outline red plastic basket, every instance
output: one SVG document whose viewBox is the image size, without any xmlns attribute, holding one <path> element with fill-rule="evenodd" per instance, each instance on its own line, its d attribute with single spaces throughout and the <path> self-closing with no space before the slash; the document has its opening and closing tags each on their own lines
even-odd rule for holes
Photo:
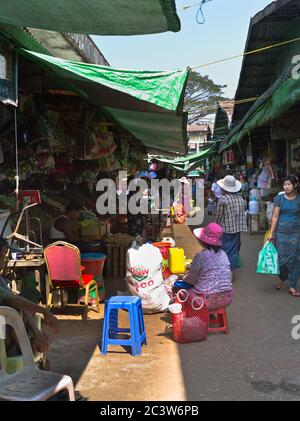
<svg viewBox="0 0 300 421">
<path fill-rule="evenodd" d="M 181 290 L 176 294 L 175 303 L 180 303 L 182 306 L 182 311 L 178 314 L 171 314 L 173 337 L 176 342 L 181 343 L 189 343 L 207 340 L 209 317 L 209 312 L 202 297 L 196 295 L 185 290 Z"/>
</svg>

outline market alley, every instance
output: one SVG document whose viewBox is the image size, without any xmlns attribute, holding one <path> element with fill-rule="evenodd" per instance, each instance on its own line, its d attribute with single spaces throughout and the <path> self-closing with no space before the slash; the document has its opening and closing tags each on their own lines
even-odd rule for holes
<svg viewBox="0 0 300 421">
<path fill-rule="evenodd" d="M 106 356 L 100 355 L 98 346 L 102 323 L 102 314 L 90 313 L 92 319 L 85 323 L 75 316 L 70 320 L 64 320 L 60 317 L 61 333 L 52 343 L 49 358 L 52 370 L 72 375 L 75 383 L 75 389 L 84 397 L 91 400 L 113 401 L 118 400 L 195 400 L 298 400 L 300 393 L 300 370 L 295 367 L 295 362 L 300 354 L 300 342 L 292 338 L 292 317 L 300 313 L 299 301 L 287 294 L 287 290 L 277 291 L 273 287 L 275 277 L 256 275 L 257 256 L 262 243 L 262 236 L 244 234 L 241 255 L 242 266 L 239 270 L 237 279 L 234 284 L 234 302 L 228 309 L 230 335 L 210 334 L 207 341 L 190 344 L 177 344 L 171 340 L 168 315 L 162 314 L 145 316 L 148 343 L 139 358 L 133 358 L 128 352 L 112 347 L 113 351 Z M 188 257 L 192 258 L 199 247 L 189 228 L 178 224 L 176 231 L 177 245 L 184 245 Z"/>
</svg>

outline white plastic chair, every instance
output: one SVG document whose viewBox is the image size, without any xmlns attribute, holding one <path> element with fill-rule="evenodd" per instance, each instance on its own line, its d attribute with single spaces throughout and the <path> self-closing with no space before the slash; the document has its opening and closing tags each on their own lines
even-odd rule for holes
<svg viewBox="0 0 300 421">
<path fill-rule="evenodd" d="M 24 361 L 24 365 L 22 369 L 12 374 L 8 374 L 5 370 L 5 362 L 4 341 L 0 341 L 0 400 L 19 401 L 43 401 L 48 399 L 63 390 L 67 390 L 70 402 L 75 400 L 73 383 L 72 378 L 68 376 L 40 370 L 35 366 L 34 359 L 30 343 L 22 320 L 17 311 L 9 307 L 0 306 L 0 335 L 3 338 L 5 324 L 11 326 L 14 330 L 18 339 Z"/>
<path fill-rule="evenodd" d="M 22 368 L 24 364 L 23 355 L 19 355 L 7 357 L 6 353 L 5 344 L 5 339 L 3 339 L 0 330 L 0 351 L 3 346 L 2 353 L 5 363 L 5 369 L 8 374 L 12 374 Z M 45 364 L 46 360 L 44 354 L 37 351 L 33 354 L 35 363 L 39 368 L 41 363 Z M 40 314 L 36 314 L 34 319 L 36 326 L 39 330 L 42 330 L 41 323 L 42 318 Z M 23 315 L 22 311 L 18 311 L 22 319 Z"/>
</svg>

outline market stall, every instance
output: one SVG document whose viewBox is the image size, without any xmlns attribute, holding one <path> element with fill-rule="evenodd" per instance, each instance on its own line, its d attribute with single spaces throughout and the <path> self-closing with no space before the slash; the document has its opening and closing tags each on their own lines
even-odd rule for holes
<svg viewBox="0 0 300 421">
<path fill-rule="evenodd" d="M 171 147 L 178 152 L 185 149 L 185 132 L 181 127 L 185 117 L 182 113 L 182 103 L 188 70 L 175 72 L 123 72 L 99 66 L 65 61 L 19 49 L 20 57 L 18 109 L 11 110 L 2 106 L 0 135 L 4 140 L 1 144 L 2 161 L 0 165 L 0 172 L 5 183 L 0 183 L 0 207 L 15 211 L 17 201 L 12 191 L 18 193 L 25 190 L 40 191 L 41 203 L 30 210 L 29 219 L 37 218 L 40 222 L 44 247 L 50 242 L 49 231 L 57 217 L 64 214 L 66 206 L 73 201 L 81 205 L 77 228 L 80 239 L 80 250 L 86 253 L 106 253 L 105 269 L 108 275 L 124 276 L 124 255 L 132 238 L 125 232 L 126 242 L 119 231 L 121 216 L 117 205 L 115 214 L 99 214 L 96 209 L 97 195 L 96 187 L 99 180 L 105 179 L 117 184 L 120 170 L 126 171 L 130 177 L 142 170 L 147 170 L 145 158 L 148 147 L 167 149 Z M 28 236 L 36 237 L 32 224 Z M 25 225 L 23 220 L 20 228 L 24 233 Z M 120 269 L 115 269 L 115 262 Z"/>
</svg>

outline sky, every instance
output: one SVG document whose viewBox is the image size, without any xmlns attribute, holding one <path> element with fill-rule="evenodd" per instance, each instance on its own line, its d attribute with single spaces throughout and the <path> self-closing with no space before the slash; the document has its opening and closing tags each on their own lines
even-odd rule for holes
<svg viewBox="0 0 300 421">
<path fill-rule="evenodd" d="M 177 33 L 167 32 L 160 34 L 137 36 L 93 36 L 94 41 L 112 67 L 125 69 L 158 70 L 180 69 L 190 66 L 196 66 L 244 52 L 250 20 L 253 16 L 269 4 L 272 0 L 212 0 L 206 3 L 203 8 L 206 23 L 199 25 L 196 21 L 197 7 L 190 8 L 186 11 L 182 11 L 182 6 L 198 3 L 198 0 L 176 0 L 177 11 L 181 21 L 181 31 Z M 208 75 L 215 83 L 228 86 L 224 90 L 225 95 L 230 98 L 234 97 L 238 82 L 242 59 L 235 59 L 230 61 L 206 67 L 197 71 L 204 75 Z"/>
</svg>

